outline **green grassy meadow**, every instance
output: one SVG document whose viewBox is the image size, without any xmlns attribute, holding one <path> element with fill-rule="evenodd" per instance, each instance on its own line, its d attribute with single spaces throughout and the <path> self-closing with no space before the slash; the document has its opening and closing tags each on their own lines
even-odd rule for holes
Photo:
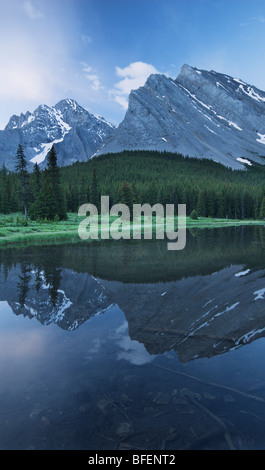
<svg viewBox="0 0 265 470">
<path fill-rule="evenodd" d="M 67 221 L 43 221 L 39 222 L 30 220 L 26 222 L 22 213 L 13 213 L 8 215 L 0 214 L 0 248 L 12 244 L 20 245 L 21 244 L 42 244 L 70 242 L 79 242 L 80 238 L 78 232 L 79 225 L 83 218 L 76 213 L 68 213 Z M 196 220 L 187 216 L 186 221 L 187 228 L 218 228 L 231 226 L 248 225 L 265 225 L 265 221 L 260 220 L 218 219 L 204 217 L 200 217 Z M 152 231 L 155 232 L 156 228 L 156 221 L 153 216 Z M 176 216 L 175 224 L 177 231 L 178 221 Z M 115 220 L 115 216 L 110 219 L 110 224 Z M 100 239 L 100 222 L 99 224 L 99 241 Z"/>
</svg>

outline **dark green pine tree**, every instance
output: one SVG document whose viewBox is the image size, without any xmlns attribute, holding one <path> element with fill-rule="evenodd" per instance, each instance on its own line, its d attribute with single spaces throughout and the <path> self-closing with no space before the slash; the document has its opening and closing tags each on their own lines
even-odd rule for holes
<svg viewBox="0 0 265 470">
<path fill-rule="evenodd" d="M 198 220 L 198 218 L 197 211 L 194 209 L 193 209 L 190 215 L 190 218 L 194 220 Z"/>
<path fill-rule="evenodd" d="M 23 148 L 21 144 L 19 144 L 18 147 L 16 157 L 16 170 L 19 176 L 20 182 L 20 201 L 24 208 L 24 215 L 27 220 L 27 216 L 28 194 L 29 196 L 28 190 L 29 192 L 28 177 L 27 162 L 24 153 Z"/>
<path fill-rule="evenodd" d="M 96 172 L 95 168 L 93 168 L 92 173 L 92 177 L 90 195 L 90 203 L 91 203 L 97 207 L 98 207 L 99 201 L 98 185 Z"/>
<path fill-rule="evenodd" d="M 137 196 L 138 196 L 135 184 L 135 183 L 134 181 L 131 185 L 132 200 L 133 204 L 137 204 L 138 200 L 137 202 Z"/>
<path fill-rule="evenodd" d="M 36 163 L 35 162 L 32 177 L 32 190 L 33 202 L 30 207 L 29 210 L 30 217 L 35 220 L 38 219 L 42 218 L 41 205 L 40 201 L 41 189 L 41 173 L 39 167 L 40 166 Z"/>
<path fill-rule="evenodd" d="M 125 204 L 127 205 L 130 210 L 130 213 L 131 217 L 133 213 L 134 195 L 131 185 L 126 181 L 124 181 L 121 186 L 119 191 L 119 195 L 120 203 Z"/>
<path fill-rule="evenodd" d="M 208 190 L 207 197 L 207 216 L 213 218 L 215 215 L 216 197 L 216 195 L 213 189 L 212 188 Z"/>
<path fill-rule="evenodd" d="M 237 191 L 234 196 L 234 204 L 233 206 L 234 218 L 237 219 L 240 217 L 240 210 L 241 198 L 238 194 Z"/>
<path fill-rule="evenodd" d="M 245 191 L 244 199 L 245 213 L 245 217 L 248 219 L 254 218 L 254 209 L 253 211 L 254 205 L 254 200 L 252 192 L 248 191 Z"/>
<path fill-rule="evenodd" d="M 207 193 L 205 189 L 201 189 L 198 196 L 197 206 L 197 210 L 198 216 L 202 217 L 206 217 L 207 215 Z"/>
<path fill-rule="evenodd" d="M 37 208 L 36 213 L 38 213 L 40 218 L 43 219 L 54 220 L 56 213 L 57 207 L 53 193 L 53 187 L 50 174 L 45 167 L 42 177 L 40 192 L 38 200 Z"/>
<path fill-rule="evenodd" d="M 53 145 L 47 156 L 47 169 L 46 178 L 50 179 L 48 186 L 50 185 L 52 189 L 52 200 L 52 204 L 50 204 L 49 212 L 49 216 L 46 217 L 52 220 L 57 216 L 61 220 L 65 220 L 67 217 L 66 210 L 66 206 L 63 192 L 61 187 L 59 169 L 57 162 L 57 157 L 55 149 Z"/>
<path fill-rule="evenodd" d="M 218 218 L 225 218 L 226 214 L 225 207 L 225 201 L 224 194 L 220 192 L 218 192 L 216 196 L 216 202 L 215 200 L 216 206 L 216 212 L 215 216 Z"/>
<path fill-rule="evenodd" d="M 261 219 L 265 219 L 265 197 L 263 197 L 260 210 L 259 217 Z"/>
<path fill-rule="evenodd" d="M 78 209 L 78 195 L 77 188 L 76 186 L 71 184 L 71 181 L 68 186 L 66 194 L 67 206 L 67 210 L 69 210 L 71 212 L 76 212 Z"/>
<path fill-rule="evenodd" d="M 158 201 L 158 191 L 156 183 L 154 180 L 152 180 L 148 188 L 147 193 L 147 203 L 150 203 L 148 204 L 153 205 L 157 203 Z"/>
<path fill-rule="evenodd" d="M 79 187 L 78 188 L 78 207 L 79 207 L 83 204 L 85 204 L 89 202 L 90 195 L 89 186 L 87 183 L 87 181 L 86 176 L 82 176 Z"/>
<path fill-rule="evenodd" d="M 41 184 L 41 174 L 38 163 L 37 162 L 34 164 L 33 177 L 33 194 L 35 198 L 38 193 L 39 193 Z"/>
<path fill-rule="evenodd" d="M 5 165 L 4 163 L 0 172 L 0 212 L 7 214 L 10 212 L 10 186 L 8 178 L 8 173 Z"/>
</svg>

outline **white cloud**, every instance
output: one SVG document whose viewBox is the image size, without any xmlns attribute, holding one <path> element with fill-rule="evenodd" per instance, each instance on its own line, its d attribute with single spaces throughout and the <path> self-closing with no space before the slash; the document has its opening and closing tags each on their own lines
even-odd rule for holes
<svg viewBox="0 0 265 470">
<path fill-rule="evenodd" d="M 122 108 L 127 109 L 128 105 L 128 96 L 132 89 L 136 89 L 144 85 L 147 79 L 150 75 L 155 73 L 159 73 L 153 65 L 138 61 L 130 64 L 124 68 L 116 67 L 116 75 L 122 79 L 114 85 L 114 89 L 110 90 L 110 94 L 113 100 L 117 102 Z"/>
<path fill-rule="evenodd" d="M 127 110 L 128 105 L 128 101 L 125 97 L 118 95 L 117 94 L 114 98 L 114 99 L 123 109 Z"/>
<path fill-rule="evenodd" d="M 44 60 L 38 56 L 34 47 L 29 41 L 21 38 L 19 43 L 15 38 L 10 38 L 5 47 L 0 50 L 0 99 L 8 99 L 12 101 L 23 98 L 24 100 L 33 101 L 37 100 L 49 95 L 50 79 L 50 70 Z"/>
<path fill-rule="evenodd" d="M 42 18 L 44 16 L 42 12 L 40 11 L 33 5 L 31 0 L 26 0 L 23 2 L 23 6 L 28 16 L 33 20 L 38 18 Z"/>
<path fill-rule="evenodd" d="M 83 62 L 82 63 L 84 76 L 90 83 L 91 88 L 95 91 L 99 91 L 102 87 L 103 88 L 101 84 L 100 79 L 97 73 L 92 67 L 87 64 Z"/>
<path fill-rule="evenodd" d="M 24 99 L 28 99 L 30 101 L 35 100 L 45 95 L 44 90 L 46 90 L 45 82 L 44 77 L 39 71 L 33 69 L 29 70 L 26 66 L 14 64 L 9 64 L 5 70 L 5 75 L 1 79 L 1 90 L 3 91 L 3 97 L 7 98 L 9 96 L 11 99 L 20 98 L 23 96 Z M 0 97 L 2 94 L 2 92 L 0 92 Z"/>
</svg>

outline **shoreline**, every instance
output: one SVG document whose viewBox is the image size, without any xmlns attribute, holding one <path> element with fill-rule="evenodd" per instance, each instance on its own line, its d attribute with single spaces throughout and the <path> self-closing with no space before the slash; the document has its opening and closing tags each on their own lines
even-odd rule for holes
<svg viewBox="0 0 265 470">
<path fill-rule="evenodd" d="M 38 223 L 34 221 L 25 226 L 18 225 L 14 222 L 10 224 L 11 217 L 15 220 L 16 215 L 0 215 L 0 240 L 0 249 L 5 247 L 14 246 L 23 246 L 31 244 L 38 245 L 50 244 L 83 242 L 102 241 L 99 234 L 98 240 L 89 239 L 84 241 L 79 237 L 78 230 L 79 225 L 82 219 L 75 214 L 68 214 L 68 220 L 59 222 L 44 222 Z M 246 219 L 242 220 L 236 219 L 224 219 L 204 218 L 192 219 L 187 216 L 186 223 L 186 229 L 201 229 L 208 228 L 208 229 L 247 225 L 248 226 L 265 226 L 265 220 L 254 220 Z M 156 229 L 156 223 L 154 222 L 148 226 L 152 226 L 154 234 Z M 176 219 L 176 230 L 177 228 L 177 217 Z M 130 240 L 134 240 L 132 236 Z"/>
</svg>

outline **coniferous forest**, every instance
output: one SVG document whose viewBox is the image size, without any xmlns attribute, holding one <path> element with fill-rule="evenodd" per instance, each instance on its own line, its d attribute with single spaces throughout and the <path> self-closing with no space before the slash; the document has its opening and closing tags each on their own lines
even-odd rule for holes
<svg viewBox="0 0 265 470">
<path fill-rule="evenodd" d="M 45 168 L 35 164 L 33 171 L 29 171 L 23 149 L 20 145 L 17 151 L 17 163 L 15 171 L 8 171 L 4 165 L 0 171 L 0 212 L 6 214 L 13 212 L 22 211 L 33 220 L 64 220 L 67 216 L 67 212 L 77 212 L 80 205 L 90 202 L 100 207 L 100 195 L 110 196 L 110 205 L 122 202 L 131 207 L 133 203 L 166 204 L 186 204 L 188 215 L 203 217 L 238 219 L 263 219 L 265 215 L 265 168 L 261 165 L 250 166 L 243 170 L 233 170 L 207 159 L 197 159 L 185 157 L 179 154 L 163 153 L 152 151 L 125 151 L 121 153 L 105 155 L 93 158 L 86 162 L 78 162 L 66 167 L 58 167 L 55 147 L 50 150 Z"/>
</svg>

